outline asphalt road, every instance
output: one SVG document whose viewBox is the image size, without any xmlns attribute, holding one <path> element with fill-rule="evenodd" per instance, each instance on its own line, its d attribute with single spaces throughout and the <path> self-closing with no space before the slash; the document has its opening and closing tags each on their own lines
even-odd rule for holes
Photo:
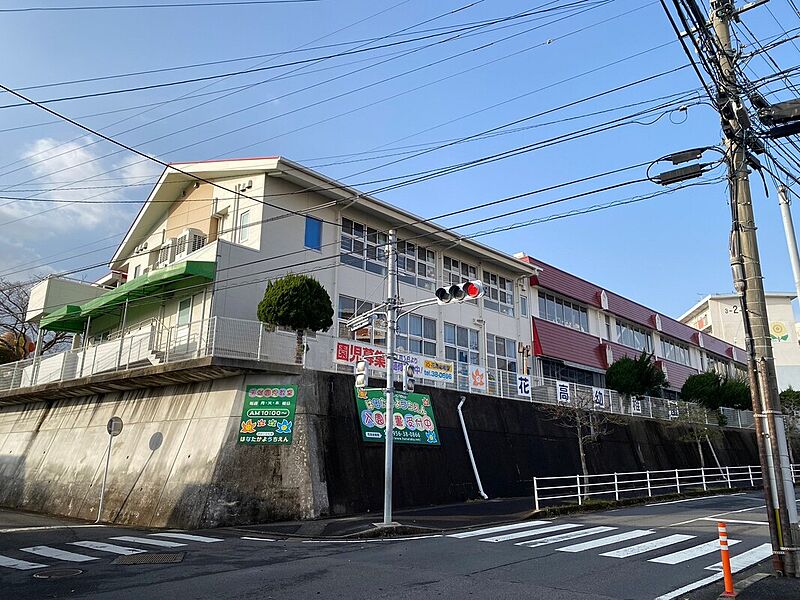
<svg viewBox="0 0 800 600">
<path fill-rule="evenodd" d="M 227 528 L 204 531 L 176 532 L 97 526 L 0 510 L 0 599 L 76 598 L 112 599 L 249 599 L 318 598 L 377 599 L 463 598 L 575 600 L 660 600 L 716 597 L 715 589 L 690 590 L 693 584 L 719 581 L 716 522 L 727 520 L 733 558 L 741 576 L 755 570 L 769 570 L 769 540 L 761 494 L 749 493 L 641 506 L 528 522 L 515 522 L 410 539 L 364 541 L 296 538 L 278 539 L 246 529 Z M 113 560 L 128 555 L 147 560 L 178 553 L 181 563 L 117 565 Z M 65 575 L 57 578 L 40 578 L 47 574 Z"/>
</svg>

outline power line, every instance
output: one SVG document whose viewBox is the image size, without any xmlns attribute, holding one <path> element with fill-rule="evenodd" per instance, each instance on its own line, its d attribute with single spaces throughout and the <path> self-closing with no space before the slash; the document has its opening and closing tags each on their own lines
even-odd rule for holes
<svg viewBox="0 0 800 600">
<path fill-rule="evenodd" d="M 58 12 L 79 11 L 120 10 L 145 9 L 180 8 L 211 7 L 253 6 L 264 5 L 319 3 L 324 0 L 234 0 L 229 2 L 200 2 L 178 3 L 138 4 L 112 5 L 57 6 L 42 6 L 7 8 L 0 9 L 0 13 Z"/>
</svg>

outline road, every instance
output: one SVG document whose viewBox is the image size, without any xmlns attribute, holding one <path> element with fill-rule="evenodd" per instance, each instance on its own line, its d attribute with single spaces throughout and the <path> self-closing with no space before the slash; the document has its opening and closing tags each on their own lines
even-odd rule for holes
<svg viewBox="0 0 800 600">
<path fill-rule="evenodd" d="M 366 541 L 271 537 L 256 528 L 225 528 L 203 531 L 162 531 L 90 525 L 0 510 L 0 598 L 163 599 L 341 598 L 356 599 L 485 598 L 498 599 L 543 598 L 550 600 L 660 600 L 709 597 L 690 590 L 719 579 L 716 522 L 727 520 L 734 567 L 743 574 L 770 555 L 763 498 L 756 492 L 640 506 L 394 540 Z M 161 564 L 115 564 L 114 560 L 161 560 L 167 555 L 180 562 Z M 57 578 L 40 578 L 52 573 Z"/>
</svg>

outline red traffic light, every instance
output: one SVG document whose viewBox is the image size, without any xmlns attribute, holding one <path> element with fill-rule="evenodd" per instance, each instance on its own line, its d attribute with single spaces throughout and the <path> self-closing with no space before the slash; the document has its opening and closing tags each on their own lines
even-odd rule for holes
<svg viewBox="0 0 800 600">
<path fill-rule="evenodd" d="M 462 285 L 463 292 L 467 299 L 476 299 L 482 297 L 484 294 L 484 290 L 482 282 L 477 280 L 468 282 Z"/>
<path fill-rule="evenodd" d="M 465 300 L 481 298 L 484 294 L 484 290 L 483 283 L 478 280 L 457 284 L 439 288 L 435 291 L 435 295 L 439 304 L 444 304 L 452 302 L 464 302 Z"/>
</svg>

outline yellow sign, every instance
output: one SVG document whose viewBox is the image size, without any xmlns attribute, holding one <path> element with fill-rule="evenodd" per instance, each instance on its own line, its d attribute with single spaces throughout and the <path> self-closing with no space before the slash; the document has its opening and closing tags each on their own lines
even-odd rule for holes
<svg viewBox="0 0 800 600">
<path fill-rule="evenodd" d="M 771 322 L 770 325 L 770 329 L 771 339 L 774 341 L 785 342 L 789 340 L 789 334 L 788 330 L 786 326 L 783 322 Z"/>
<path fill-rule="evenodd" d="M 423 378 L 453 383 L 455 382 L 455 366 L 453 362 L 430 359 L 424 359 L 422 362 L 422 376 Z"/>
</svg>

